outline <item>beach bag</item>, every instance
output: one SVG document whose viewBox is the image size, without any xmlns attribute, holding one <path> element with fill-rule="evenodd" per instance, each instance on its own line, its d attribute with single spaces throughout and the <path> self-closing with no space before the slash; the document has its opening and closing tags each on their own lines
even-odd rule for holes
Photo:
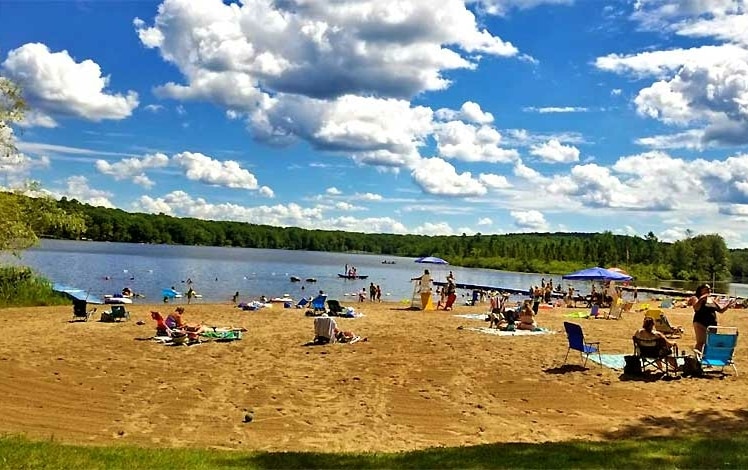
<svg viewBox="0 0 748 470">
<path fill-rule="evenodd" d="M 703 370 L 701 362 L 695 357 L 689 356 L 684 357 L 684 362 L 682 374 L 683 376 L 700 377 L 703 375 Z"/>
<path fill-rule="evenodd" d="M 624 375 L 635 376 L 639 376 L 643 375 L 643 373 L 639 356 L 631 355 L 624 356 L 625 363 L 623 371 Z"/>
</svg>

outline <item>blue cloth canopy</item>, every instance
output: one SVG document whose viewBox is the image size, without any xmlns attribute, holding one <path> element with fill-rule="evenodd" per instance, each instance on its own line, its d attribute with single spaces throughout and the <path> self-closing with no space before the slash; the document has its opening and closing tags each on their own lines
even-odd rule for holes
<svg viewBox="0 0 748 470">
<path fill-rule="evenodd" d="M 629 281 L 633 279 L 631 276 L 618 272 L 599 267 L 592 267 L 568 274 L 562 276 L 562 279 L 569 280 L 596 281 Z"/>
<path fill-rule="evenodd" d="M 441 264 L 444 265 L 449 264 L 447 261 L 441 258 L 430 256 L 425 256 L 427 257 L 422 257 L 415 260 L 416 263 Z"/>
<path fill-rule="evenodd" d="M 58 283 L 54 283 L 52 287 L 54 291 L 59 292 L 64 294 L 73 300 L 77 300 L 93 304 L 104 304 L 104 301 L 98 297 L 90 294 L 87 290 L 72 287 L 64 285 Z"/>
</svg>

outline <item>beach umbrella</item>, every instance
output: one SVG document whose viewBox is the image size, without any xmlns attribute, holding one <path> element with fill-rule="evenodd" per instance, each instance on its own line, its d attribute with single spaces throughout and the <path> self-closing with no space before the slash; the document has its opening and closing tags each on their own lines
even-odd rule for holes
<svg viewBox="0 0 748 470">
<path fill-rule="evenodd" d="M 633 278 L 629 275 L 598 267 L 592 267 L 568 274 L 562 276 L 562 279 L 570 280 L 591 281 L 629 281 Z"/>
<path fill-rule="evenodd" d="M 607 269 L 607 270 L 619 273 L 620 274 L 628 275 L 628 273 L 624 270 L 620 268 L 616 267 L 610 267 L 605 269 Z"/>
<path fill-rule="evenodd" d="M 428 256 L 424 257 L 418 258 L 414 261 L 417 263 L 436 264 L 445 265 L 449 264 L 447 261 L 441 258 L 431 256 Z"/>
</svg>

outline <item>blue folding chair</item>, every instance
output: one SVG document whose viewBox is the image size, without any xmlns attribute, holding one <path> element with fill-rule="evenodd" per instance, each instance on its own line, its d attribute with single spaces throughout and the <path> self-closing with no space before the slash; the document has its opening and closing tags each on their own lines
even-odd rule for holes
<svg viewBox="0 0 748 470">
<path fill-rule="evenodd" d="M 568 322 L 564 322 L 564 327 L 566 332 L 569 345 L 564 362 L 565 365 L 569 354 L 572 349 L 580 352 L 580 359 L 584 357 L 584 362 L 583 366 L 585 366 L 590 354 L 597 353 L 598 355 L 600 365 L 602 368 L 602 363 L 599 345 L 600 345 L 600 342 L 591 342 L 585 341 L 582 328 L 579 324 Z"/>
<path fill-rule="evenodd" d="M 726 327 L 710 326 L 707 331 L 707 337 L 703 352 L 694 349 L 697 358 L 703 367 L 720 367 L 723 373 L 726 366 L 732 366 L 735 371 L 736 376 L 739 374 L 733 361 L 733 357 L 738 338 L 738 330 L 734 327 Z"/>
<path fill-rule="evenodd" d="M 314 313 L 321 312 L 323 313 L 326 312 L 325 303 L 328 295 L 318 294 L 311 302 L 311 307 Z"/>
</svg>

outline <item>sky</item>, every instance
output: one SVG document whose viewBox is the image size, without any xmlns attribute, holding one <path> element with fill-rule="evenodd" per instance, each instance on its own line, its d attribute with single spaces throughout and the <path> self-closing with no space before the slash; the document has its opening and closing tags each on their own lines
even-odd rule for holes
<svg viewBox="0 0 748 470">
<path fill-rule="evenodd" d="M 11 188 L 31 179 L 53 196 L 129 211 L 283 226 L 374 233 L 445 235 L 533 232 L 601 232 L 645 236 L 651 231 L 662 241 L 675 241 L 690 235 L 720 233 L 730 248 L 748 248 L 748 0 L 182 0 L 80 1 L 0 0 L 0 74 L 20 84 L 31 111 L 12 130 L 20 153 L 0 161 L 0 185 Z"/>
</svg>

